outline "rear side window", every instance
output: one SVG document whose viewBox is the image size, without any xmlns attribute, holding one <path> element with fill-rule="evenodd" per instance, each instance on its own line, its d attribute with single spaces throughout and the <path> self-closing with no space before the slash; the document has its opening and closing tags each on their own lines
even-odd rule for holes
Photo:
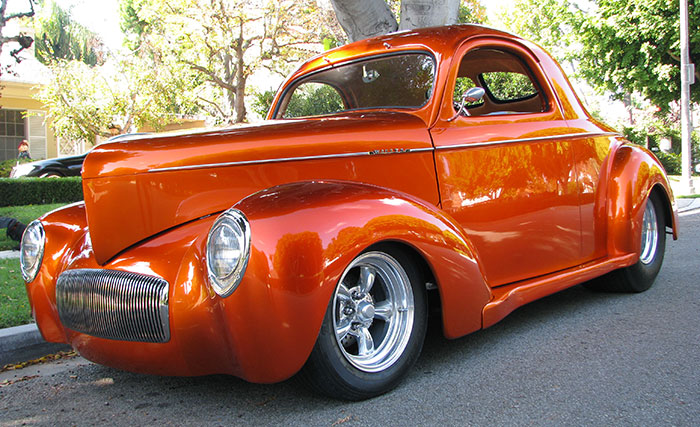
<svg viewBox="0 0 700 427">
<path fill-rule="evenodd" d="M 548 108 L 541 86 L 534 76 L 523 59 L 510 51 L 493 48 L 479 48 L 467 52 L 463 57 L 460 63 L 454 89 L 453 96 L 455 111 L 459 110 L 459 103 L 464 92 L 472 87 L 482 87 L 486 93 L 480 101 L 467 104 L 468 115 L 475 116 L 532 113 L 543 112 Z"/>
<path fill-rule="evenodd" d="M 495 100 L 501 102 L 505 102 L 523 100 L 537 95 L 537 91 L 531 79 L 526 74 L 515 72 L 490 72 L 480 74 L 480 79 L 483 83 L 485 87 Z"/>
</svg>

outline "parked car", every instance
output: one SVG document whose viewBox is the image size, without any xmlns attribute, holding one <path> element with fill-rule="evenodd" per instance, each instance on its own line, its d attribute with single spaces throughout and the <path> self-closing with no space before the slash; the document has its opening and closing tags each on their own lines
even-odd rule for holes
<svg viewBox="0 0 700 427">
<path fill-rule="evenodd" d="M 19 164 L 11 169 L 10 178 L 31 177 L 47 177 L 52 178 L 72 176 L 80 176 L 83 164 L 88 152 L 78 155 L 60 157 L 26 163 L 17 163 Z M 105 143 L 123 140 L 135 135 L 142 135 L 146 133 L 133 133 L 114 136 L 105 141 Z"/>
<path fill-rule="evenodd" d="M 256 383 L 280 382 L 298 373 L 320 392 L 349 400 L 376 396 L 396 386 L 416 361 L 423 345 L 429 312 L 437 311 L 445 337 L 456 338 L 495 324 L 519 306 L 583 282 L 593 288 L 630 292 L 648 290 L 662 265 L 667 231 L 677 238 L 677 211 L 667 178 L 655 156 L 589 116 L 557 63 L 537 45 L 502 32 L 471 24 L 402 32 L 352 43 L 311 58 L 281 86 L 265 123 L 182 135 L 150 135 L 94 148 L 82 167 L 85 202 L 58 210 L 29 225 L 22 244 L 22 270 L 38 327 L 47 341 L 68 343 L 87 359 L 121 369 L 161 375 L 231 374 Z"/>
</svg>

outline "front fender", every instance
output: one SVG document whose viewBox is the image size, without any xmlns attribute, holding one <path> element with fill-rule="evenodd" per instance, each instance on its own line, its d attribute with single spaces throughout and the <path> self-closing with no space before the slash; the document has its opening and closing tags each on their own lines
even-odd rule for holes
<svg viewBox="0 0 700 427">
<path fill-rule="evenodd" d="M 393 241 L 410 246 L 426 260 L 434 274 L 441 294 L 445 335 L 457 337 L 481 328 L 481 311 L 490 298 L 490 292 L 483 279 L 472 247 L 457 225 L 435 207 L 402 193 L 370 185 L 333 181 L 315 182 L 287 184 L 259 192 L 244 199 L 235 205 L 250 220 L 252 240 L 251 257 L 242 282 L 232 296 L 221 301 L 224 315 L 230 318 L 228 324 L 248 324 L 248 333 L 237 337 L 237 350 L 256 355 L 254 362 L 257 366 L 248 366 L 249 380 L 259 382 L 278 381 L 290 376 L 301 368 L 310 354 L 320 329 L 329 300 L 344 269 L 361 251 L 378 242 Z"/>
<path fill-rule="evenodd" d="M 659 191 L 665 204 L 667 226 L 672 227 L 674 239 L 677 239 L 677 229 L 678 215 L 672 191 L 663 167 L 655 156 L 643 147 L 625 144 L 615 152 L 610 175 L 607 212 L 608 224 L 608 234 L 607 247 L 609 256 L 614 257 L 634 253 L 639 253 L 641 245 L 641 227 L 645 203 L 653 191 Z"/>
</svg>

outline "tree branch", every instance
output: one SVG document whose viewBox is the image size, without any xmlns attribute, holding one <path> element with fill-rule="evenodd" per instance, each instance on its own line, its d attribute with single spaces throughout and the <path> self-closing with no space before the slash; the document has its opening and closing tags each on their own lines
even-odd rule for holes
<svg viewBox="0 0 700 427">
<path fill-rule="evenodd" d="M 188 61 L 182 61 L 193 69 L 202 73 L 208 76 L 211 80 L 213 82 L 223 88 L 231 91 L 235 91 L 236 87 L 226 82 L 219 77 L 212 71 L 206 68 L 192 62 Z"/>
</svg>

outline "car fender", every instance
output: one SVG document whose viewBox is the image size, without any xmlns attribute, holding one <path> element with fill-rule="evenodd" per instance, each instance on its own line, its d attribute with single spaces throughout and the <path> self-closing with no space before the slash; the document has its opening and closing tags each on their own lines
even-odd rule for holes
<svg viewBox="0 0 700 427">
<path fill-rule="evenodd" d="M 612 257 L 641 252 L 641 227 L 645 203 L 653 191 L 659 192 L 665 208 L 666 226 L 672 228 L 674 239 L 677 239 L 677 228 L 678 218 L 672 191 L 661 164 L 655 156 L 643 147 L 627 144 L 623 144 L 615 151 L 608 182 L 608 203 L 607 210 L 608 232 L 607 243 L 608 255 Z"/>
<path fill-rule="evenodd" d="M 31 307 L 32 314 L 44 339 L 49 342 L 66 342 L 65 332 L 60 322 L 56 307 L 55 288 L 57 277 L 65 270 L 70 260 L 79 249 L 75 247 L 85 240 L 87 232 L 87 227 L 84 202 L 79 202 L 51 211 L 40 218 L 45 231 L 45 243 L 44 254 L 40 269 L 35 279 L 25 285 Z"/>
<path fill-rule="evenodd" d="M 250 222 L 252 246 L 248 267 L 241 283 L 231 296 L 220 299 L 221 311 L 233 335 L 231 341 L 240 357 L 245 379 L 257 382 L 269 382 L 282 380 L 292 375 L 302 367 L 312 350 L 334 289 L 346 266 L 360 253 L 378 242 L 396 242 L 411 248 L 425 259 L 436 279 L 442 302 L 444 330 L 447 337 L 458 337 L 482 328 L 481 313 L 490 296 L 471 244 L 456 224 L 437 208 L 406 194 L 366 184 L 334 181 L 309 181 L 282 185 L 253 194 L 233 206 L 244 213 Z"/>
</svg>

